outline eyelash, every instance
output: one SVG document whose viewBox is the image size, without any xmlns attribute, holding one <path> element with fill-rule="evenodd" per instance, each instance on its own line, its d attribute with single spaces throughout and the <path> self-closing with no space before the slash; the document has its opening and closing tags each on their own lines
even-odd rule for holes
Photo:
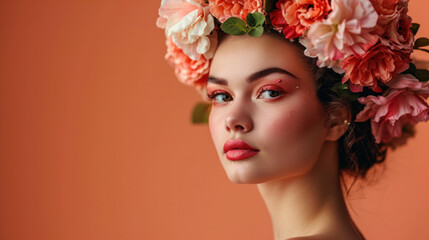
<svg viewBox="0 0 429 240">
<path fill-rule="evenodd" d="M 270 91 L 275 93 L 278 95 L 274 96 L 271 96 L 263 98 L 262 99 L 271 100 L 273 100 L 281 97 L 284 95 L 284 91 L 278 87 L 276 86 L 264 86 L 258 91 L 256 95 L 259 100 L 263 94 Z M 215 91 L 213 92 L 208 94 L 208 97 L 211 102 L 216 103 L 225 103 L 231 101 L 232 101 L 232 96 L 228 93 L 224 91 Z M 221 101 L 217 101 L 217 97 L 222 95 L 226 96 L 221 99 Z M 229 99 L 224 98 L 226 97 Z"/>
<path fill-rule="evenodd" d="M 218 103 L 220 103 L 215 101 L 218 96 L 223 95 L 228 96 L 232 99 L 231 100 L 228 101 L 230 101 L 233 99 L 232 98 L 231 95 L 224 91 L 215 91 L 212 93 L 208 94 L 208 97 L 210 101 Z M 226 102 L 227 102 L 227 101 L 223 101 Z"/>
<path fill-rule="evenodd" d="M 263 86 L 257 93 L 257 98 L 259 98 L 263 95 L 262 94 L 269 91 L 278 93 L 278 95 L 270 98 L 263 98 L 268 100 L 275 99 L 276 99 L 284 95 L 284 91 L 278 87 L 276 86 Z"/>
</svg>

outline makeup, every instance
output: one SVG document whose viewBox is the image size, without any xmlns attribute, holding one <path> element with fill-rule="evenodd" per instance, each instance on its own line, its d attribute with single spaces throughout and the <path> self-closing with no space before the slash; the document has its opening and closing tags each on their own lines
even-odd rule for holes
<svg viewBox="0 0 429 240">
<path fill-rule="evenodd" d="M 224 144 L 224 148 L 223 149 L 225 153 L 227 159 L 234 161 L 243 160 L 251 157 L 255 155 L 259 152 L 259 150 L 252 147 L 247 144 L 247 143 L 240 139 L 235 139 L 233 140 L 229 140 Z"/>
</svg>

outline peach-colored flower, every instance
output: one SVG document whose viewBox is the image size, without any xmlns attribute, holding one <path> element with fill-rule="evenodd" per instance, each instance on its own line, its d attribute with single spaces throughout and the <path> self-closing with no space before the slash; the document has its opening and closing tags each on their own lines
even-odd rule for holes
<svg viewBox="0 0 429 240">
<path fill-rule="evenodd" d="M 393 49 L 400 49 L 411 50 L 413 46 L 414 42 L 414 37 L 412 33 L 410 28 L 412 23 L 411 18 L 407 15 L 408 9 L 408 0 L 371 0 L 375 9 L 379 16 L 376 29 L 376 33 L 381 36 L 381 38 L 385 40 L 388 46 L 389 46 Z"/>
<path fill-rule="evenodd" d="M 209 59 L 212 57 L 213 49 L 212 43 L 214 39 L 210 39 L 209 35 L 215 27 L 213 18 L 209 11 L 209 6 L 202 0 L 164 0 L 159 11 L 160 16 L 157 21 L 158 27 L 165 28 L 166 36 L 171 38 L 176 45 L 183 50 L 184 53 L 194 60 L 199 60 L 202 54 Z"/>
<path fill-rule="evenodd" d="M 413 48 L 414 42 L 414 36 L 411 31 L 412 19 L 407 15 L 408 9 L 407 2 L 399 2 L 403 4 L 400 6 L 401 10 L 398 17 L 391 21 L 389 25 L 387 25 L 387 29 L 385 35 L 392 44 L 391 46 L 396 49 L 404 49 L 409 51 Z"/>
<path fill-rule="evenodd" d="M 328 0 L 281 0 L 276 3 L 277 9 L 273 10 L 270 14 L 271 18 L 271 22 L 276 30 L 282 31 L 286 38 L 290 38 L 289 39 L 301 36 L 314 22 L 323 20 L 328 14 L 331 10 Z"/>
<path fill-rule="evenodd" d="M 263 7 L 262 0 L 209 0 L 210 10 L 211 14 L 215 17 L 221 22 L 223 22 L 230 17 L 237 17 L 245 20 L 248 13 L 259 12 L 263 12 Z"/>
<path fill-rule="evenodd" d="M 353 55 L 348 57 L 342 62 L 342 66 L 345 71 L 345 74 L 343 78 L 343 83 L 349 81 L 356 85 L 367 86 L 371 87 L 374 91 L 379 92 L 380 90 L 377 83 L 379 81 L 386 83 L 392 79 L 395 75 L 408 69 L 410 61 L 410 51 L 405 51 L 391 50 L 390 48 L 382 44 L 376 44 L 364 54 L 359 56 Z"/>
<path fill-rule="evenodd" d="M 400 75 L 387 84 L 391 89 L 387 94 L 387 96 L 369 96 L 357 99 L 361 104 L 365 104 L 365 108 L 356 116 L 356 121 L 361 123 L 371 118 L 371 127 L 376 143 L 386 143 L 392 140 L 392 138 L 396 138 L 400 137 L 402 133 L 402 129 L 405 124 L 409 124 L 414 125 L 419 122 L 429 120 L 429 107 L 425 100 L 429 95 L 429 83 L 420 82 L 411 75 Z"/>
<path fill-rule="evenodd" d="M 381 19 L 379 19 L 379 21 L 382 20 L 383 18 L 382 16 L 386 17 L 391 16 L 391 15 L 396 13 L 397 11 L 397 6 L 399 1 L 403 1 L 401 0 L 370 0 L 372 4 L 372 5 L 376 11 L 380 16 Z"/>
<path fill-rule="evenodd" d="M 325 66 L 331 66 L 333 61 L 340 61 L 349 56 L 355 54 L 359 55 L 363 54 L 372 46 L 377 42 L 379 37 L 371 32 L 376 25 L 378 16 L 371 4 L 368 0 L 350 0 L 346 1 L 340 0 L 332 0 L 331 5 L 332 11 L 324 21 L 316 22 L 309 28 L 307 36 L 308 40 L 305 52 L 307 56 L 319 58 L 318 64 Z"/>
<path fill-rule="evenodd" d="M 175 68 L 175 73 L 178 79 L 185 84 L 194 86 L 200 89 L 204 87 L 208 76 L 209 71 L 210 61 L 206 59 L 203 55 L 200 55 L 200 58 L 196 60 L 190 58 L 178 47 L 174 44 L 171 38 L 167 38 L 166 44 L 167 46 L 167 53 L 165 56 L 166 60 Z"/>
</svg>

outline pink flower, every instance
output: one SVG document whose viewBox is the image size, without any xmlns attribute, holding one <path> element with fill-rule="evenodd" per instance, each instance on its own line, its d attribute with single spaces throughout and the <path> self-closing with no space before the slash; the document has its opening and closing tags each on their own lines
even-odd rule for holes
<svg viewBox="0 0 429 240">
<path fill-rule="evenodd" d="M 167 46 L 167 53 L 165 56 L 166 60 L 175 68 L 175 73 L 178 79 L 185 84 L 194 86 L 200 89 L 204 87 L 208 76 L 209 70 L 209 66 L 210 62 L 202 55 L 196 60 L 189 58 L 183 51 L 183 50 L 177 47 L 170 38 L 167 38 L 166 44 Z"/>
<path fill-rule="evenodd" d="M 164 0 L 159 11 L 160 16 L 157 21 L 158 27 L 165 28 L 166 36 L 171 38 L 175 45 L 182 49 L 185 54 L 194 60 L 199 60 L 202 54 L 207 58 L 211 58 L 214 51 L 211 43 L 213 43 L 214 39 L 210 39 L 209 35 L 213 30 L 215 26 L 213 17 L 210 14 L 208 4 L 204 3 L 204 0 Z"/>
<path fill-rule="evenodd" d="M 353 55 L 348 57 L 342 62 L 342 66 L 345 70 L 345 74 L 343 78 L 343 83 L 349 81 L 356 85 L 366 86 L 371 87 L 373 91 L 380 92 L 381 90 L 376 82 L 380 81 L 386 83 L 392 79 L 395 75 L 408 69 L 410 61 L 410 52 L 406 51 L 392 50 L 388 47 L 382 44 L 376 44 L 364 54 L 359 56 Z"/>
<path fill-rule="evenodd" d="M 361 123 L 371 118 L 371 127 L 376 143 L 386 143 L 401 136 L 403 126 L 407 124 L 414 125 L 419 122 L 429 120 L 429 111 L 428 104 L 423 100 L 429 96 L 429 83 L 420 82 L 411 75 L 407 74 L 408 75 L 398 75 L 397 77 L 387 84 L 392 90 L 385 96 L 369 96 L 357 99 L 361 104 L 365 104 L 365 108 L 356 116 L 356 121 Z"/>
<path fill-rule="evenodd" d="M 308 29 L 314 22 L 323 20 L 328 14 L 331 10 L 328 0 L 281 0 L 276 3 L 277 9 L 273 10 L 270 14 L 271 22 L 276 30 L 283 32 L 284 36 L 289 39 L 298 37 L 303 35 L 304 31 Z"/>
<path fill-rule="evenodd" d="M 414 42 L 414 37 L 410 29 L 412 23 L 411 18 L 407 15 L 408 9 L 408 0 L 371 0 L 376 11 L 380 15 L 377 24 L 376 31 L 381 37 L 385 44 L 389 46 L 393 49 L 404 49 L 409 51 L 412 49 Z"/>
<path fill-rule="evenodd" d="M 390 16 L 396 12 L 397 10 L 397 6 L 399 1 L 404 1 L 402 0 L 370 0 L 373 6 L 376 11 L 380 16 L 380 17 L 379 21 L 385 18 L 386 17 Z"/>
<path fill-rule="evenodd" d="M 378 41 L 379 37 L 371 32 L 376 25 L 378 16 L 371 4 L 368 0 L 332 0 L 331 5 L 332 11 L 324 21 L 320 22 L 316 22 L 310 27 L 307 35 L 308 39 L 305 54 L 311 57 L 319 57 L 318 62 L 319 66 L 331 66 L 335 64 L 335 61 L 341 61 L 345 58 L 351 55 L 362 55 L 372 46 Z"/>
<path fill-rule="evenodd" d="M 263 12 L 263 7 L 262 0 L 209 0 L 210 10 L 211 14 L 215 17 L 221 22 L 223 22 L 230 17 L 237 17 L 245 20 L 248 13 L 259 12 Z"/>
</svg>

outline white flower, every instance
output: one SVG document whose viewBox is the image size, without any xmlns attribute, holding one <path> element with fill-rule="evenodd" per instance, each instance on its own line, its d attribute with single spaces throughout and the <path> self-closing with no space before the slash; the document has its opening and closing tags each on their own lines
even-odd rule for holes
<svg viewBox="0 0 429 240">
<path fill-rule="evenodd" d="M 209 6 L 202 0 L 163 0 L 159 12 L 160 16 L 157 21 L 158 27 L 165 28 L 166 35 L 171 38 L 175 45 L 182 49 L 185 54 L 194 60 L 198 60 L 203 55 L 208 59 L 212 58 L 216 43 L 215 39 L 209 36 L 215 26 L 213 17 L 209 11 Z"/>
<path fill-rule="evenodd" d="M 339 63 L 346 57 L 354 54 L 359 55 L 363 54 L 378 41 L 379 37 L 370 33 L 376 25 L 378 16 L 369 0 L 332 0 L 332 11 L 325 20 L 313 24 L 310 28 L 307 34 L 308 41 L 304 43 L 307 48 L 305 54 L 311 57 L 318 57 L 318 65 L 331 67 L 335 66 L 340 67 Z"/>
</svg>

